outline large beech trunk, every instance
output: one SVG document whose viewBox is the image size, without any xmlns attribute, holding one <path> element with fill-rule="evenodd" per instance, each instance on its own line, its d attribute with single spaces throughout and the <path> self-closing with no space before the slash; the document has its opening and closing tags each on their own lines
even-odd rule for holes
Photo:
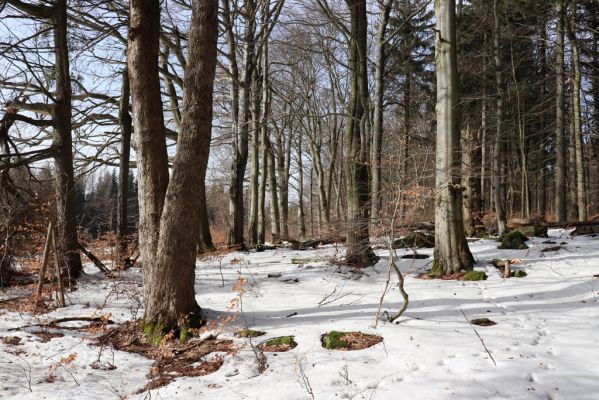
<svg viewBox="0 0 599 400">
<path fill-rule="evenodd" d="M 180 132 L 172 172 L 172 176 L 166 194 L 162 216 L 160 222 L 160 231 L 155 262 L 144 267 L 146 280 L 145 285 L 146 299 L 145 320 L 159 323 L 169 326 L 180 324 L 183 318 L 199 311 L 194 292 L 195 264 L 199 231 L 199 212 L 202 199 L 198 196 L 207 166 L 211 137 L 213 85 L 216 65 L 217 0 L 194 0 L 192 4 L 192 17 L 189 34 L 189 54 L 185 72 L 183 108 Z"/>
<path fill-rule="evenodd" d="M 446 274 L 458 272 L 462 269 L 471 269 L 474 261 L 468 246 L 464 231 L 462 213 L 462 192 L 460 182 L 460 138 L 458 114 L 458 85 L 456 24 L 455 13 L 455 0 L 435 0 L 435 14 L 437 22 L 436 33 L 435 59 L 437 86 L 437 102 L 436 106 L 437 124 L 436 149 L 436 190 L 434 271 Z"/>
<path fill-rule="evenodd" d="M 127 57 L 135 135 L 135 148 L 137 157 L 138 193 L 140 218 L 139 223 L 139 244 L 143 271 L 145 298 L 150 298 L 148 288 L 152 281 L 151 273 L 155 259 L 159 232 L 159 224 L 169 177 L 163 113 L 158 72 L 160 5 L 158 0 L 131 0 L 130 5 L 130 22 Z"/>
<path fill-rule="evenodd" d="M 374 253 L 370 245 L 369 230 L 369 199 L 370 195 L 368 182 L 369 178 L 367 160 L 368 156 L 366 123 L 368 115 L 367 109 L 368 103 L 368 84 L 366 63 L 367 59 L 367 17 L 365 0 L 349 0 L 348 5 L 351 17 L 351 36 L 350 41 L 349 64 L 351 72 L 351 87 L 346 134 L 347 148 L 347 181 L 348 223 L 346 260 L 349 264 L 359 266 L 369 266 L 375 264 L 378 258 Z"/>
</svg>

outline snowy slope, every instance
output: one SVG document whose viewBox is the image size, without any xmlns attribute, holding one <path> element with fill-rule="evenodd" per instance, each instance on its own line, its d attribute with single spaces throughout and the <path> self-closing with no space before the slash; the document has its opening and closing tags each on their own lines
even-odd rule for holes
<svg viewBox="0 0 599 400">
<path fill-rule="evenodd" d="M 541 252 L 547 239 L 534 238 L 529 242 L 530 250 L 497 250 L 497 241 L 481 240 L 470 244 L 473 253 L 490 278 L 486 281 L 470 282 L 415 279 L 416 272 L 432 260 L 398 260 L 403 271 L 410 271 L 404 284 L 410 296 L 410 306 L 398 324 L 380 322 L 374 330 L 374 319 L 387 274 L 386 250 L 380 250 L 381 261 L 362 275 L 331 265 L 330 260 L 343 254 L 343 247 L 326 246 L 314 251 L 277 250 L 260 253 L 235 253 L 198 263 L 196 286 L 197 300 L 209 315 L 238 315 L 236 322 L 226 325 L 219 338 L 233 338 L 233 331 L 245 325 L 268 333 L 265 337 L 253 339 L 254 344 L 271 337 L 293 334 L 299 346 L 287 353 L 267 354 L 269 368 L 261 375 L 248 339 L 234 339 L 242 348 L 236 356 L 227 356 L 220 371 L 203 377 L 181 378 L 151 393 L 151 398 L 176 399 L 480 399 L 599 399 L 599 279 L 592 276 L 599 273 L 599 237 L 571 237 L 560 229 L 549 233 L 556 242 L 567 242 L 559 252 Z M 147 382 L 146 376 L 152 362 L 139 355 L 104 349 L 99 365 L 115 364 L 114 371 L 90 368 L 100 351 L 77 331 L 61 330 L 64 335 L 42 344 L 34 333 L 37 326 L 17 331 L 8 330 L 64 316 L 107 315 L 117 323 L 141 316 L 139 271 L 129 271 L 116 282 L 106 281 L 87 266 L 88 276 L 81 282 L 79 290 L 68 294 L 67 307 L 39 317 L 0 310 L 0 336 L 20 336 L 24 345 L 15 346 L 0 343 L 0 399 L 89 399 L 148 398 L 149 393 L 132 394 Z M 382 335 L 385 341 L 368 349 L 350 352 L 325 350 L 320 343 L 320 335 L 330 330 L 354 330 Z M 504 279 L 488 262 L 494 258 L 520 258 L 528 277 Z M 229 302 L 238 295 L 230 289 L 240 276 L 247 278 L 241 310 L 229 308 Z M 493 327 L 475 327 L 496 363 L 491 359 L 462 312 L 470 319 L 487 317 L 498 323 Z M 401 299 L 394 286 L 386 296 L 383 308 L 391 313 L 399 308 Z M 45 382 L 53 365 L 72 353 L 77 355 L 73 362 L 55 368 L 55 382 Z M 277 278 L 267 278 L 267 274 L 282 274 Z M 430 249 L 419 253 L 432 254 Z"/>
</svg>

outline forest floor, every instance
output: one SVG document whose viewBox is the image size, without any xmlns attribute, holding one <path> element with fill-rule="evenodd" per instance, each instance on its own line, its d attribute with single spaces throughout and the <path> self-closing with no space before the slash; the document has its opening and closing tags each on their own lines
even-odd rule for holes
<svg viewBox="0 0 599 400">
<path fill-rule="evenodd" d="M 599 262 L 599 237 L 572 237 L 564 230 L 550 230 L 550 239 L 562 247 L 555 251 L 541 251 L 556 244 L 542 243 L 549 239 L 531 238 L 528 250 L 498 250 L 496 240 L 478 240 L 470 243 L 479 270 L 489 275 L 486 281 L 418 280 L 417 275 L 430 266 L 431 258 L 418 260 L 398 259 L 399 267 L 407 273 L 405 287 L 411 299 L 406 313 L 394 323 L 380 321 L 374 329 L 375 317 L 388 272 L 388 250 L 379 249 L 380 263 L 359 273 L 336 265 L 334 260 L 341 257 L 345 248 L 333 246 L 307 251 L 280 249 L 258 253 L 229 253 L 199 261 L 196 271 L 196 298 L 207 316 L 221 320 L 212 326 L 219 339 L 232 339 L 236 351 L 212 353 L 201 359 L 222 362 L 221 369 L 208 375 L 175 377 L 168 385 L 145 391 L 154 361 L 142 355 L 98 346 L 94 337 L 115 326 L 142 316 L 140 270 L 123 271 L 118 278 L 107 279 L 90 264 L 76 291 L 67 292 L 67 307 L 34 314 L 25 307 L 33 287 L 18 287 L 0 291 L 0 399 L 297 399 L 553 399 L 599 399 Z M 332 330 L 370 333 L 382 336 L 383 341 L 369 348 L 353 351 L 329 350 L 322 347 L 321 335 Z M 292 335 L 298 346 L 286 352 L 261 354 L 255 346 L 267 338 Z M 505 279 L 489 262 L 497 258 L 521 259 L 514 267 L 526 271 L 527 277 Z M 401 299 L 392 274 L 392 284 L 381 309 L 392 314 L 401 306 Z M 247 327 L 267 333 L 252 339 L 234 337 L 236 330 Z M 100 317 L 98 322 L 75 320 L 50 324 L 46 322 L 69 317 Z M 497 323 L 492 326 L 472 326 L 468 320 L 486 317 Z M 420 249 L 418 253 L 432 255 L 432 249 Z M 399 256 L 411 253 L 401 249 Z"/>
</svg>

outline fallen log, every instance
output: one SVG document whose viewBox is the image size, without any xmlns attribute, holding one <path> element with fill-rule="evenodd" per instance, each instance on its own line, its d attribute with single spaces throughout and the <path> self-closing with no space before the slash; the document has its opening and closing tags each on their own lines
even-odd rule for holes
<svg viewBox="0 0 599 400">
<path fill-rule="evenodd" d="M 78 246 L 81 252 L 85 254 L 90 261 L 102 272 L 107 276 L 111 276 L 111 272 L 110 271 L 92 252 L 88 250 L 87 250 L 79 241 Z"/>
</svg>

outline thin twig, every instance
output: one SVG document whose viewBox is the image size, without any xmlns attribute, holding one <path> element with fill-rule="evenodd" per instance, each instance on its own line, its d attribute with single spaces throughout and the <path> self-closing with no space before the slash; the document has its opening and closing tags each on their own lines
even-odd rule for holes
<svg viewBox="0 0 599 400">
<path fill-rule="evenodd" d="M 467 317 L 463 310 L 459 309 L 459 310 L 462 314 L 473 330 L 478 337 L 482 345 L 489 356 L 495 365 L 497 365 L 496 362 L 484 342 L 484 341 L 477 331 L 474 327 L 470 320 Z"/>
</svg>

